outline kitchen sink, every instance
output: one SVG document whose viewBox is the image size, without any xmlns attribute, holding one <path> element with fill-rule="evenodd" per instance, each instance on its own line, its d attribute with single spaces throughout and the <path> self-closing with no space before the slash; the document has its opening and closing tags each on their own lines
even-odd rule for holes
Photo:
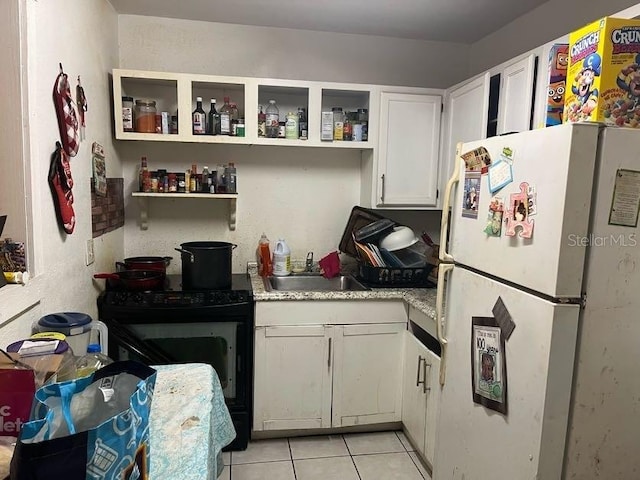
<svg viewBox="0 0 640 480">
<path fill-rule="evenodd" d="M 329 279 L 325 278 L 321 275 L 305 274 L 300 275 L 293 275 L 281 277 L 275 276 L 271 276 L 264 279 L 265 288 L 269 291 L 360 291 L 369 290 L 351 275 L 342 275 Z"/>
</svg>

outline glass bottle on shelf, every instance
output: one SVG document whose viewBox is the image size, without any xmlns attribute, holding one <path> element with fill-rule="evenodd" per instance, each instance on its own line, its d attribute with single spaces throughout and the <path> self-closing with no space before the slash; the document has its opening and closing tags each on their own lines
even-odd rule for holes
<svg viewBox="0 0 640 480">
<path fill-rule="evenodd" d="M 352 139 L 352 130 L 351 113 L 349 112 L 345 112 L 343 126 L 343 140 L 346 141 L 351 141 Z"/>
<path fill-rule="evenodd" d="M 196 100 L 197 105 L 195 110 L 193 111 L 192 115 L 193 135 L 200 135 L 205 134 L 206 124 L 206 116 L 204 111 L 202 107 L 202 97 L 197 97 Z"/>
<path fill-rule="evenodd" d="M 150 179 L 146 156 L 141 156 L 141 163 L 139 171 L 139 185 L 138 192 L 148 192 L 150 189 Z"/>
<path fill-rule="evenodd" d="M 236 169 L 234 163 L 230 162 L 225 168 L 226 188 L 227 193 L 237 193 L 237 174 Z"/>
<path fill-rule="evenodd" d="M 258 122 L 258 136 L 261 137 L 265 137 L 266 135 L 266 115 L 263 111 L 263 109 L 262 105 L 259 105 Z"/>
<path fill-rule="evenodd" d="M 229 101 L 230 100 L 228 96 L 224 96 L 224 104 L 220 110 L 220 135 L 231 135 L 231 114 L 232 116 L 231 107 Z"/>
<path fill-rule="evenodd" d="M 308 138 L 308 128 L 307 117 L 305 108 L 299 107 L 298 110 L 298 120 L 299 134 L 299 138 L 305 140 Z"/>
<path fill-rule="evenodd" d="M 236 103 L 234 102 L 230 102 L 230 108 L 231 130 L 231 135 L 233 136 L 238 136 L 237 129 L 239 122 L 239 111 Z"/>
<path fill-rule="evenodd" d="M 200 192 L 205 193 L 209 193 L 210 190 L 209 185 L 210 177 L 208 166 L 204 166 L 202 172 L 201 176 L 202 174 L 201 187 Z"/>
<path fill-rule="evenodd" d="M 227 193 L 227 179 L 225 173 L 225 165 L 217 165 L 217 176 L 216 193 Z"/>
<path fill-rule="evenodd" d="M 216 109 L 216 98 L 211 98 L 210 110 L 208 116 L 206 130 L 207 135 L 215 135 L 218 133 L 216 128 L 216 124 L 219 120 L 219 115 Z"/>
<path fill-rule="evenodd" d="M 275 100 L 269 100 L 269 105 L 266 110 L 266 137 L 271 138 L 277 138 L 279 133 L 279 111 L 277 106 Z"/>
</svg>

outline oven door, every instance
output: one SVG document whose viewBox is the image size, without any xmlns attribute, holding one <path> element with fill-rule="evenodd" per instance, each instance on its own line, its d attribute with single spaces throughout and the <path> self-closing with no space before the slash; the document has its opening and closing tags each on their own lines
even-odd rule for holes
<svg viewBox="0 0 640 480">
<path fill-rule="evenodd" d="M 116 360 L 135 360 L 145 363 L 167 364 L 172 363 L 206 363 L 212 365 L 219 377 L 227 405 L 244 405 L 246 398 L 245 384 L 241 380 L 246 375 L 245 354 L 245 346 L 247 336 L 246 325 L 240 322 L 153 323 L 120 325 L 114 330 L 110 321 L 110 333 L 114 334 L 110 341 L 110 355 Z"/>
</svg>

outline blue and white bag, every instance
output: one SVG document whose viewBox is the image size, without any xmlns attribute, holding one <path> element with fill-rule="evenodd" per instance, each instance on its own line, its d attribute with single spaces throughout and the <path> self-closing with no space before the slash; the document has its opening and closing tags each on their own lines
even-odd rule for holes
<svg viewBox="0 0 640 480">
<path fill-rule="evenodd" d="M 149 418 L 156 377 L 156 370 L 131 360 L 108 365 L 89 376 L 66 382 L 47 385 L 36 391 L 30 419 L 22 428 L 11 463 L 10 480 L 47 480 L 51 479 L 80 480 L 135 480 L 148 478 L 149 454 Z"/>
</svg>

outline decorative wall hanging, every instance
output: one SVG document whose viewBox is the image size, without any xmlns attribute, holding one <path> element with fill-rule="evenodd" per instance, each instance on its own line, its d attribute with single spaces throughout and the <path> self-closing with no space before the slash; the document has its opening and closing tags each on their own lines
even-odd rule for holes
<svg viewBox="0 0 640 480">
<path fill-rule="evenodd" d="M 60 72 L 55 81 L 53 91 L 53 97 L 59 129 L 61 142 L 65 152 L 70 157 L 75 156 L 78 152 L 80 140 L 78 130 L 79 126 L 77 117 L 75 104 L 71 95 L 68 78 L 64 71 L 61 63 L 59 63 Z"/>
<path fill-rule="evenodd" d="M 85 114 L 88 110 L 88 105 L 85 94 L 84 90 L 81 84 L 80 76 L 77 77 L 76 96 L 76 103 L 77 103 L 80 120 L 80 139 L 83 140 L 85 139 L 86 116 Z"/>
<path fill-rule="evenodd" d="M 60 142 L 56 142 L 56 150 L 52 156 L 48 178 L 59 223 L 67 234 L 73 233 L 76 221 L 73 205 L 74 200 L 72 191 L 73 181 L 71 174 L 69 159 L 65 151 Z"/>
</svg>

